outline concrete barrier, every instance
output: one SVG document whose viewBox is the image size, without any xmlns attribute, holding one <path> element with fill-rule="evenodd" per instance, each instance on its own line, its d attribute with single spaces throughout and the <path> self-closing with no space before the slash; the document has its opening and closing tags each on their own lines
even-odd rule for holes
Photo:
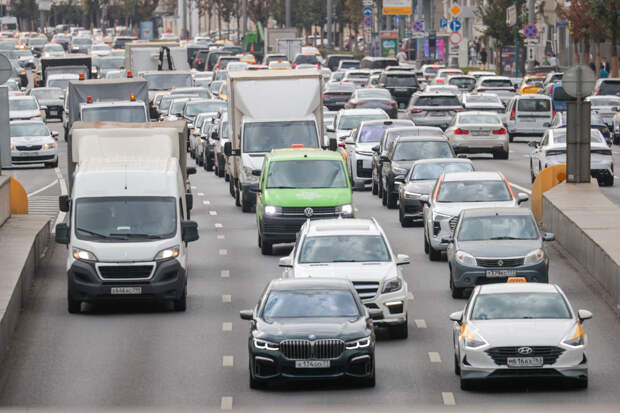
<svg viewBox="0 0 620 413">
<path fill-rule="evenodd" d="M 11 213 L 10 194 L 10 178 L 7 176 L 0 176 L 0 227 L 8 219 Z"/>
<path fill-rule="evenodd" d="M 547 191 L 543 196 L 543 229 L 554 233 L 558 242 L 600 283 L 608 294 L 616 311 L 620 311 L 620 209 L 605 197 L 600 191 L 596 182 L 588 184 L 575 184 L 563 183 Z"/>
</svg>

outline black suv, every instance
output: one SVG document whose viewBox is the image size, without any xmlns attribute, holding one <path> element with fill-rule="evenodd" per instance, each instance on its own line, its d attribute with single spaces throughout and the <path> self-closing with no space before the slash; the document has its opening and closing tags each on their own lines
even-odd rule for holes
<svg viewBox="0 0 620 413">
<path fill-rule="evenodd" d="M 410 71 L 386 71 L 381 74 L 378 85 L 379 88 L 384 88 L 388 90 L 396 101 L 399 107 L 406 107 L 408 104 L 413 94 L 418 91 L 419 87 L 415 73 Z"/>
</svg>

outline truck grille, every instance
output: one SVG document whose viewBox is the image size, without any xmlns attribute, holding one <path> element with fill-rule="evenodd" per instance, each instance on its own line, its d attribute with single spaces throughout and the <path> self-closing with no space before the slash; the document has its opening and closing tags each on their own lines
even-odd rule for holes
<svg viewBox="0 0 620 413">
<path fill-rule="evenodd" d="M 280 343 L 280 350 L 285 357 L 289 359 L 296 360 L 323 359 L 335 359 L 341 356 L 345 348 L 345 344 L 343 340 L 337 339 L 324 339 L 312 341 L 301 339 L 291 339 L 289 340 L 285 340 Z"/>
<path fill-rule="evenodd" d="M 379 282 L 355 282 L 354 280 L 353 284 L 361 300 L 371 299 L 375 297 L 379 288 Z"/>
<path fill-rule="evenodd" d="M 517 258 L 499 258 L 495 259 L 480 258 L 476 258 L 477 265 L 481 267 L 515 267 L 523 265 L 524 261 L 524 257 L 519 257 Z M 501 265 L 499 264 L 501 260 Z"/>
<path fill-rule="evenodd" d="M 452 233 L 454 233 L 454 231 L 458 223 L 458 221 L 459 217 L 457 215 L 449 220 L 449 226 Z"/>
<path fill-rule="evenodd" d="M 564 352 L 564 349 L 553 346 L 525 346 L 530 348 L 534 351 L 525 357 L 543 357 L 543 363 L 546 365 L 551 365 L 555 363 L 560 355 Z M 486 352 L 493 360 L 498 365 L 507 365 L 507 357 L 524 357 L 524 355 L 519 353 L 517 350 L 523 346 L 513 347 L 497 347 L 486 350 Z"/>
<path fill-rule="evenodd" d="M 96 267 L 99 274 L 102 279 L 113 280 L 124 280 L 147 279 L 151 278 L 154 268 L 154 264 L 121 265 L 110 264 L 97 264 Z"/>
</svg>

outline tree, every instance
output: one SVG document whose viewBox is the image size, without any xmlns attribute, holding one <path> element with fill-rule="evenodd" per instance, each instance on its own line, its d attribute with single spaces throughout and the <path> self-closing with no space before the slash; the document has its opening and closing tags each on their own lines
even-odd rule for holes
<svg viewBox="0 0 620 413">
<path fill-rule="evenodd" d="M 266 26 L 270 15 L 270 11 L 276 5 L 278 0 L 247 0 L 247 12 L 249 17 L 252 21 L 256 23 L 260 22 L 265 28 Z"/>
<path fill-rule="evenodd" d="M 508 7 L 514 5 L 514 0 L 494 0 L 487 2 L 486 7 L 483 2 L 478 6 L 477 13 L 482 20 L 483 25 L 486 27 L 484 31 L 483 37 L 487 38 L 494 38 L 501 45 L 514 45 L 514 26 L 510 26 L 506 24 L 506 16 Z M 520 16 L 525 9 L 524 4 L 526 0 L 517 0 L 517 16 Z"/>
<path fill-rule="evenodd" d="M 617 49 L 618 37 L 618 27 L 620 15 L 620 0 L 589 0 L 593 12 L 598 20 L 609 33 L 612 46 L 611 59 L 611 77 L 618 77 L 619 72 L 618 63 L 618 53 Z"/>
<path fill-rule="evenodd" d="M 82 14 L 81 7 L 77 1 L 73 0 L 69 0 L 61 2 L 52 4 L 50 10 L 50 19 L 53 25 L 69 23 L 67 24 L 78 24 L 81 22 L 81 18 Z"/>
<path fill-rule="evenodd" d="M 606 29 L 601 30 L 600 23 L 597 22 L 595 14 L 592 8 L 591 0 L 573 0 L 569 7 L 564 7 L 558 6 L 556 13 L 561 18 L 570 22 L 570 31 L 574 46 L 575 54 L 578 49 L 577 45 L 583 41 L 585 46 L 584 59 L 585 63 L 589 64 L 590 40 L 594 40 L 597 46 L 599 46 L 599 42 L 605 39 Z M 599 61 L 599 54 L 600 47 L 597 47 L 597 53 L 596 64 L 598 69 Z"/>
<path fill-rule="evenodd" d="M 38 2 L 35 0 L 14 0 L 13 3 L 12 15 L 19 19 L 19 26 L 24 30 L 34 30 L 35 26 L 34 21 L 39 17 Z"/>
</svg>

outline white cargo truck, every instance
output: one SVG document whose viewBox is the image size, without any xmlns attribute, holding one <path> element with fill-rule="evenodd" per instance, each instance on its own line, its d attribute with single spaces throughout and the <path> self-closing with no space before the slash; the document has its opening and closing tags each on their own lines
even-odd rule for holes
<svg viewBox="0 0 620 413">
<path fill-rule="evenodd" d="M 115 300 L 143 300 L 172 302 L 175 311 L 185 311 L 188 273 L 188 243 L 198 239 L 197 223 L 188 220 L 189 209 L 184 180 L 179 161 L 178 131 L 173 128 L 129 128 L 95 129 L 72 130 L 72 156 L 77 165 L 70 196 L 60 196 L 60 210 L 68 213 L 69 221 L 56 226 L 56 242 L 69 246 L 66 266 L 68 281 L 67 303 L 69 313 L 81 313 L 81 304 Z"/>
<path fill-rule="evenodd" d="M 298 37 L 297 30 L 296 28 L 265 28 L 264 33 L 265 34 L 264 45 L 265 54 L 274 53 L 277 51 L 277 47 L 279 39 L 294 39 Z"/>
<path fill-rule="evenodd" d="M 303 44 L 303 39 L 279 39 L 277 45 L 276 52 L 282 54 L 286 55 L 288 60 L 292 62 L 297 54 L 299 54 L 302 52 Z"/>
<path fill-rule="evenodd" d="M 324 141 L 323 123 L 322 76 L 317 70 L 291 70 L 289 71 L 237 71 L 228 73 L 228 135 L 232 141 L 226 143 L 224 148 L 226 156 L 232 156 L 230 173 L 235 196 L 235 203 L 245 212 L 250 212 L 255 205 L 258 188 L 258 179 L 262 166 L 264 155 L 274 149 L 288 148 L 294 145 L 321 149 Z"/>
<path fill-rule="evenodd" d="M 134 75 L 141 72 L 157 70 L 188 70 L 190 69 L 187 57 L 187 48 L 180 46 L 178 42 L 151 42 L 137 41 L 125 44 L 125 70 L 133 72 Z"/>
</svg>

